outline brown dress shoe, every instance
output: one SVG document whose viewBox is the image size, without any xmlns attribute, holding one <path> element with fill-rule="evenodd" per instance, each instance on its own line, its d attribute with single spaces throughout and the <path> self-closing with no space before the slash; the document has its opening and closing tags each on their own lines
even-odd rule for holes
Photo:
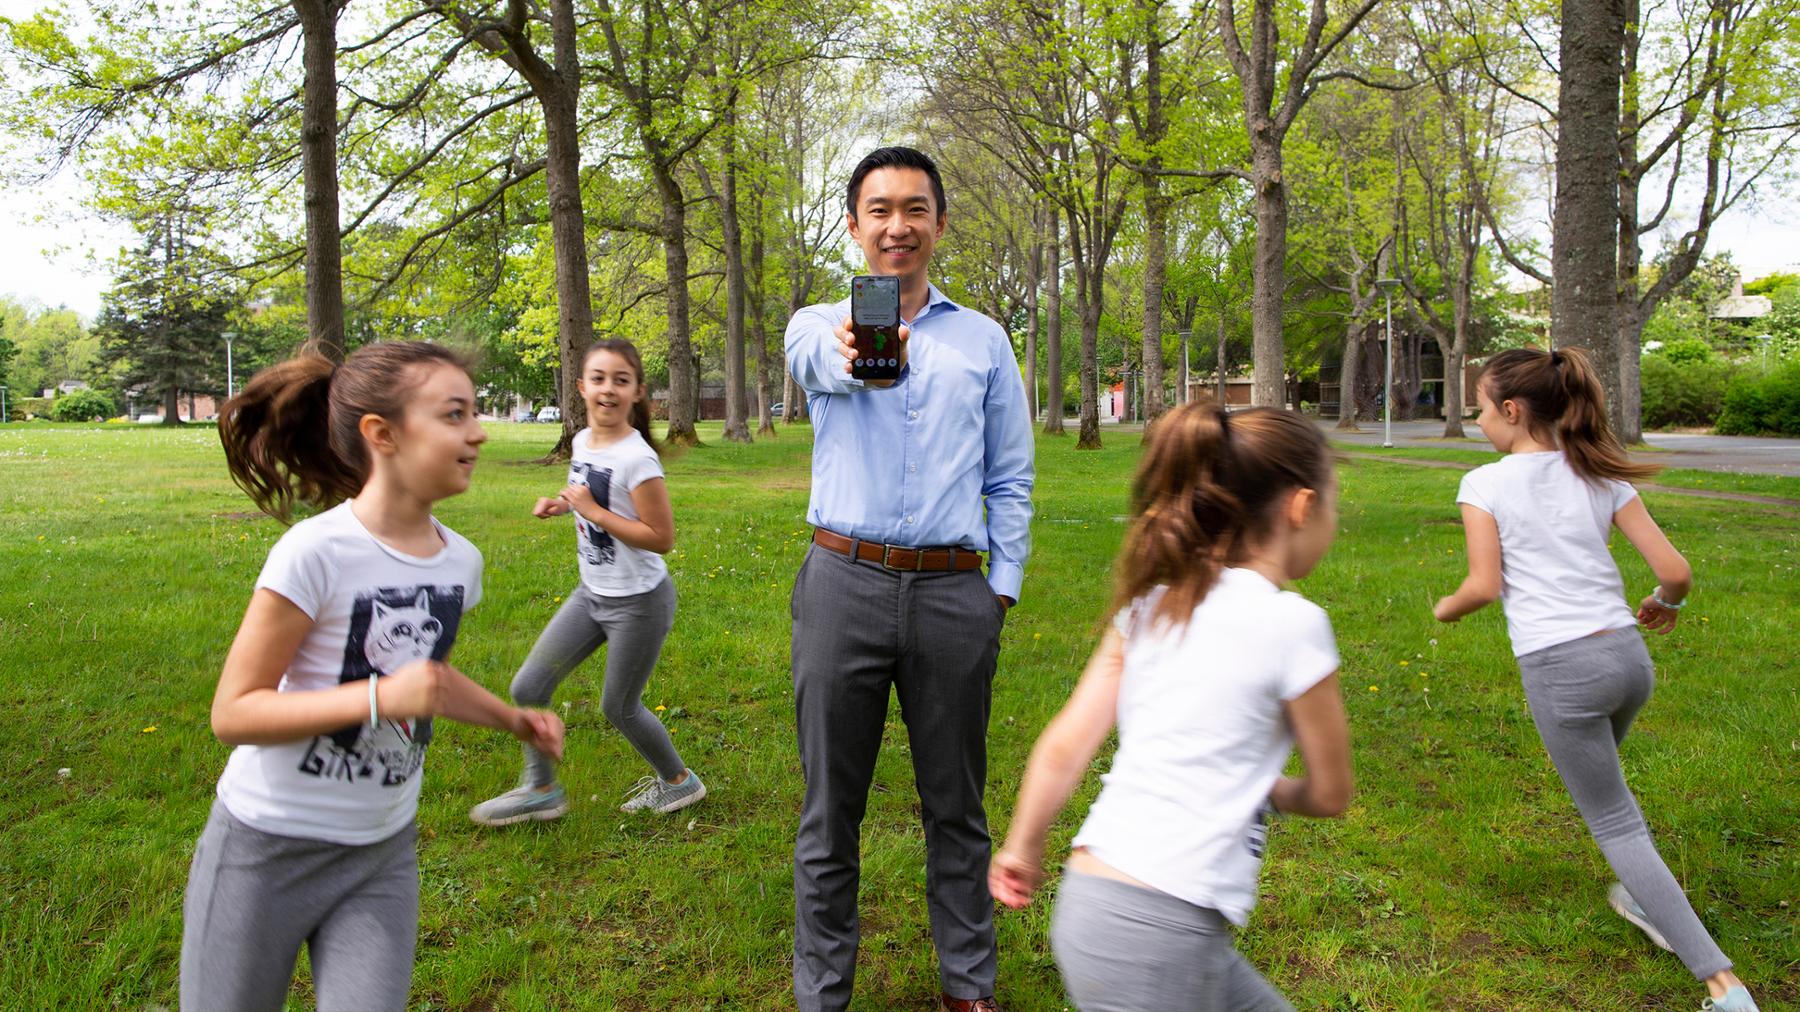
<svg viewBox="0 0 1800 1012">
<path fill-rule="evenodd" d="M 946 1012 L 1001 1012 L 1001 1008 L 993 996 L 976 999 L 967 999 L 955 998 L 945 994 L 940 994 L 940 1009 Z"/>
</svg>

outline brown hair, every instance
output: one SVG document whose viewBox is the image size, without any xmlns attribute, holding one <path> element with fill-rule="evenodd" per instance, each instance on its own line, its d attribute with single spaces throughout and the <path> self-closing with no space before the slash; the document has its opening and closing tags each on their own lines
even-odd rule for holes
<svg viewBox="0 0 1800 1012">
<path fill-rule="evenodd" d="M 585 351 L 582 358 L 584 378 L 587 366 L 593 355 L 602 351 L 609 351 L 622 356 L 635 371 L 638 385 L 644 390 L 643 396 L 632 405 L 629 421 L 653 451 L 660 455 L 662 451 L 651 431 L 651 417 L 648 390 L 645 383 L 645 374 L 640 353 L 633 342 L 623 339 L 600 339 L 592 343 Z"/>
<path fill-rule="evenodd" d="M 1521 405 L 1530 431 L 1541 436 L 1553 434 L 1574 471 L 1589 482 L 1601 479 L 1628 481 L 1648 478 L 1662 470 L 1659 466 L 1632 462 L 1611 431 L 1607 415 L 1604 392 L 1585 348 L 1567 347 L 1546 352 L 1538 349 L 1512 349 L 1494 355 L 1478 381 L 1495 405 L 1510 399 Z"/>
<path fill-rule="evenodd" d="M 362 417 L 371 413 L 396 422 L 402 415 L 411 389 L 402 374 L 415 365 L 443 363 L 468 371 L 468 364 L 454 351 L 428 342 L 394 341 L 364 345 L 338 366 L 309 343 L 296 357 L 259 371 L 221 410 L 218 428 L 231 475 L 265 513 L 288 522 L 296 501 L 323 508 L 358 494 L 370 474 L 370 460 L 358 426 Z"/>
<path fill-rule="evenodd" d="M 1121 609 L 1159 585 L 1168 586 L 1157 615 L 1181 625 L 1211 589 L 1222 567 L 1242 561 L 1255 542 L 1269 531 L 1280 495 L 1302 487 L 1324 491 L 1331 478 L 1331 457 L 1324 438 L 1314 425 L 1296 413 L 1261 406 L 1229 414 L 1213 401 L 1198 401 L 1177 408 L 1157 422 L 1132 487 L 1132 519 L 1119 557 L 1115 609 Z"/>
</svg>

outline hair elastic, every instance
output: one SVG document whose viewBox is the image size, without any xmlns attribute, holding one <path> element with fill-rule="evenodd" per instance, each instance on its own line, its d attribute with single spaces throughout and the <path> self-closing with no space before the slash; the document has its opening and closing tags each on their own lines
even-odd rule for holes
<svg viewBox="0 0 1800 1012">
<path fill-rule="evenodd" d="M 1552 349 L 1549 354 L 1549 360 L 1553 367 L 1561 364 L 1563 360 L 1559 350 Z"/>
</svg>

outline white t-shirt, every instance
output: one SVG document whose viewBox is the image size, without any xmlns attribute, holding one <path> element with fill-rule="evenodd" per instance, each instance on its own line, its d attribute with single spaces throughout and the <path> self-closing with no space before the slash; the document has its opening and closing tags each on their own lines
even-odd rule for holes
<svg viewBox="0 0 1800 1012">
<path fill-rule="evenodd" d="M 1608 546 L 1613 516 L 1638 494 L 1630 484 L 1615 480 L 1585 481 L 1574 471 L 1561 451 L 1512 454 L 1468 473 L 1462 479 L 1456 502 L 1470 504 L 1493 516 L 1498 527 L 1502 558 L 1502 603 L 1516 657 L 1602 631 L 1635 627 L 1635 614 L 1624 600 L 1622 579 Z"/>
<path fill-rule="evenodd" d="M 598 505 L 627 519 L 640 519 L 630 494 L 643 481 L 665 477 L 658 455 L 636 430 L 611 445 L 596 450 L 589 446 L 590 429 L 583 429 L 574 436 L 569 484 L 586 484 Z M 667 576 L 667 566 L 661 554 L 631 547 L 575 513 L 580 578 L 586 589 L 601 597 L 623 597 L 645 593 L 656 588 Z"/>
<path fill-rule="evenodd" d="M 1338 669 L 1339 659 L 1329 621 L 1323 609 L 1248 569 L 1226 569 L 1181 629 L 1149 617 L 1164 591 L 1160 587 L 1121 612 L 1117 625 L 1127 644 L 1117 706 L 1119 745 L 1103 788 L 1073 842 L 1114 868 L 1167 894 L 1217 911 L 1242 926 L 1254 905 L 1265 837 L 1264 805 L 1292 750 L 1293 737 L 1282 707 Z"/>
<path fill-rule="evenodd" d="M 412 659 L 447 659 L 464 613 L 481 599 L 482 555 L 469 541 L 433 520 L 445 546 L 430 558 L 407 555 L 379 541 L 359 522 L 347 502 L 293 525 L 273 547 L 255 585 L 281 594 L 314 621 L 278 686 L 280 692 L 318 691 L 394 672 Z M 355 845 L 379 842 L 404 828 L 415 818 L 425 748 L 431 736 L 431 721 L 385 720 L 371 732 L 366 719 L 335 733 L 279 745 L 239 745 L 233 750 L 217 788 L 218 797 L 235 818 L 271 834 Z"/>
</svg>

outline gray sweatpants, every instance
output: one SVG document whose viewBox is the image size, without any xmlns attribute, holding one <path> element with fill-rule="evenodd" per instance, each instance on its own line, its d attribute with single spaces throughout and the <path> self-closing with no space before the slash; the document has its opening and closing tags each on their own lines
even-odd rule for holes
<svg viewBox="0 0 1800 1012">
<path fill-rule="evenodd" d="M 1181 1010 L 1185 1012 L 1230 1012 L 1272 1010 L 1291 1012 L 1293 1008 L 1234 947 L 1228 920 L 1217 911 L 1192 904 L 1168 894 L 1107 878 L 1066 869 L 1060 882 L 1051 928 L 1052 950 L 1072 1003 L 1083 1012 L 1144 1012 L 1148 1010 Z"/>
<path fill-rule="evenodd" d="M 1536 727 L 1556 768 L 1613 872 L 1696 978 L 1705 979 L 1732 966 L 1700 922 L 1683 891 L 1658 854 L 1639 809 L 1623 777 L 1618 750 L 1637 712 L 1650 698 L 1654 685 L 1654 668 L 1641 634 L 1634 630 L 1617 630 L 1548 647 L 1519 657 L 1522 681 Z"/>
<path fill-rule="evenodd" d="M 406 1009 L 418 929 L 419 892 L 415 824 L 378 843 L 359 846 L 281 836 L 256 830 L 236 819 L 216 800 L 194 854 L 184 904 L 184 926 L 180 962 L 180 1005 L 184 1012 L 251 1012 L 282 1009 L 302 942 L 309 952 L 318 1010 L 378 1011 Z"/>
<path fill-rule="evenodd" d="M 603 644 L 608 645 L 602 694 L 602 710 L 607 719 L 666 782 L 681 778 L 686 768 L 661 721 L 642 704 L 641 696 L 675 617 L 676 595 L 672 580 L 665 578 L 656 588 L 639 595 L 603 598 L 578 584 L 543 631 L 512 682 L 510 692 L 515 704 L 547 707 L 556 688 L 570 672 Z M 536 787 L 555 781 L 554 762 L 526 744 L 524 784 Z"/>
</svg>

